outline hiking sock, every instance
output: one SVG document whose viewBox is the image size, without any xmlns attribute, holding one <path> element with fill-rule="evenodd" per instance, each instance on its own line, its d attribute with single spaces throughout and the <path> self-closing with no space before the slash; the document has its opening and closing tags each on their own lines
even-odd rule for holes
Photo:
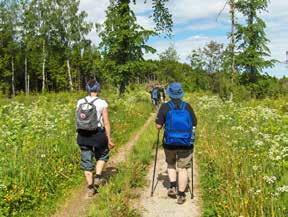
<svg viewBox="0 0 288 217">
<path fill-rule="evenodd" d="M 100 174 L 96 174 L 95 178 L 101 179 L 101 175 Z"/>
<path fill-rule="evenodd" d="M 174 182 L 170 182 L 170 188 L 171 188 L 175 187 L 176 189 L 176 181 Z"/>
<path fill-rule="evenodd" d="M 185 192 L 183 192 L 179 191 L 178 195 L 181 196 L 185 197 L 185 195 L 186 197 Z"/>
</svg>

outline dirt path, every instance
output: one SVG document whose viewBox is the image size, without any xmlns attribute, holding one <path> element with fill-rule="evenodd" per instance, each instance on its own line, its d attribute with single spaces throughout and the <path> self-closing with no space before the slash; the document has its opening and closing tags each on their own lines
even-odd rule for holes
<svg viewBox="0 0 288 217">
<path fill-rule="evenodd" d="M 147 188 L 143 190 L 139 204 L 137 206 L 141 211 L 143 217 L 201 217 L 201 201 L 199 187 L 199 182 L 198 169 L 194 159 L 194 195 L 194 199 L 191 199 L 191 196 L 188 190 L 186 194 L 187 201 L 183 205 L 179 205 L 176 203 L 176 199 L 172 199 L 167 196 L 167 189 L 169 186 L 169 180 L 168 175 L 166 171 L 167 167 L 165 161 L 165 156 L 163 150 L 159 150 L 155 180 L 156 186 L 155 192 L 153 197 L 150 197 L 152 177 L 153 171 L 153 165 L 151 165 L 147 178 L 150 184 Z M 191 174 L 191 170 L 189 168 L 189 174 Z"/>
<path fill-rule="evenodd" d="M 69 195 L 69 199 L 65 202 L 59 211 L 51 217 L 81 217 L 86 216 L 89 206 L 97 196 L 97 194 L 92 198 L 88 198 L 86 194 L 86 183 L 84 182 L 79 188 L 74 191 L 72 195 Z M 128 142 L 119 149 L 118 152 L 113 155 L 105 167 L 105 170 L 102 175 L 108 178 L 117 172 L 117 166 L 120 162 L 125 161 L 126 156 L 127 157 L 133 146 L 146 129 L 151 122 L 152 122 L 154 118 L 154 114 L 151 114 L 149 118 L 140 130 L 130 138 Z"/>
</svg>

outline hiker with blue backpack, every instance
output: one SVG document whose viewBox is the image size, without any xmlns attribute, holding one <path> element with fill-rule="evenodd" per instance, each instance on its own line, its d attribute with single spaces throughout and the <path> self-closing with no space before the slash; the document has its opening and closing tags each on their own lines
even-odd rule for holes
<svg viewBox="0 0 288 217">
<path fill-rule="evenodd" d="M 89 95 L 77 101 L 76 121 L 77 129 L 77 143 L 79 144 L 81 151 L 81 167 L 84 171 L 84 174 L 88 185 L 87 192 L 88 197 L 92 196 L 96 193 L 94 186 L 98 186 L 103 182 L 102 175 L 102 171 L 105 164 L 109 158 L 109 150 L 115 146 L 111 139 L 110 132 L 110 125 L 108 111 L 108 105 L 106 101 L 102 99 L 100 99 L 98 95 L 100 91 L 100 84 L 95 80 L 91 80 L 86 84 L 86 89 Z M 94 180 L 93 173 L 94 169 L 96 170 L 96 175 Z M 96 160 L 96 169 L 93 161 L 94 157 Z"/>
<path fill-rule="evenodd" d="M 167 166 L 168 174 L 170 182 L 170 187 L 168 190 L 168 196 L 177 199 L 177 204 L 182 204 L 186 201 L 185 193 L 188 183 L 188 173 L 187 169 L 191 166 L 193 150 L 195 128 L 197 124 L 197 120 L 194 112 L 190 104 L 182 100 L 184 92 L 180 83 L 171 83 L 168 87 L 166 91 L 171 100 L 169 102 L 162 104 L 157 115 L 156 122 L 156 126 L 158 130 L 158 141 L 159 139 L 159 132 L 164 126 L 164 133 L 163 144 Z M 176 168 L 178 168 L 178 187 L 177 184 L 177 173 Z M 156 159 L 155 157 L 154 176 L 155 176 Z M 153 189 L 152 194 L 153 196 Z"/>
</svg>

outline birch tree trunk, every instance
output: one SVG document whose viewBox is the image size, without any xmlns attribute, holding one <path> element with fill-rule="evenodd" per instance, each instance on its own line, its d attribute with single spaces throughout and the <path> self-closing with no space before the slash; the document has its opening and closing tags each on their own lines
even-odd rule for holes
<svg viewBox="0 0 288 217">
<path fill-rule="evenodd" d="M 68 58 L 67 60 L 67 65 L 68 73 L 69 83 L 70 91 L 73 91 L 73 85 L 71 73 L 70 62 Z"/>
<path fill-rule="evenodd" d="M 12 85 L 12 97 L 15 97 L 15 73 L 14 62 L 14 58 L 12 57 L 11 65 L 12 69 L 11 67 L 12 75 L 12 79 L 11 77 Z"/>
<path fill-rule="evenodd" d="M 25 94 L 28 95 L 29 95 L 28 79 L 29 75 L 28 77 L 27 64 L 27 56 L 25 56 L 25 80 L 24 78 L 25 82 Z"/>
<path fill-rule="evenodd" d="M 31 75 L 27 74 L 27 93 L 29 96 L 30 92 L 30 76 Z"/>
<path fill-rule="evenodd" d="M 46 92 L 45 91 L 46 78 L 45 77 L 45 70 L 46 56 L 45 45 L 45 41 L 43 41 L 43 49 L 42 47 L 43 51 L 42 49 L 43 53 L 43 57 L 42 70 L 42 93 Z"/>
</svg>

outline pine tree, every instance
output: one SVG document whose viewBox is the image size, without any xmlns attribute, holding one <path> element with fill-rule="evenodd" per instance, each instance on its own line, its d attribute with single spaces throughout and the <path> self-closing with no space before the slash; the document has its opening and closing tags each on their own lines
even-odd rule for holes
<svg viewBox="0 0 288 217">
<path fill-rule="evenodd" d="M 131 66 L 131 62 L 134 61 L 143 60 L 144 51 L 147 52 L 156 52 L 152 47 L 146 45 L 146 42 L 150 36 L 155 33 L 152 31 L 146 30 L 136 23 L 136 18 L 134 13 L 130 8 L 129 4 L 130 0 L 111 0 L 108 9 L 106 13 L 106 20 L 104 23 L 104 30 L 99 34 L 102 40 L 100 46 L 103 50 L 104 57 L 109 60 L 115 62 L 112 64 L 116 65 L 116 69 L 112 71 L 113 82 L 118 86 L 120 94 L 123 94 L 128 83 L 131 78 L 131 70 L 128 68 Z"/>
<path fill-rule="evenodd" d="M 236 41 L 238 45 L 239 54 L 236 57 L 236 62 L 239 69 L 247 73 L 248 73 L 248 82 L 256 82 L 257 78 L 257 74 L 261 72 L 265 68 L 274 66 L 275 60 L 267 60 L 268 57 L 270 57 L 270 51 L 267 45 L 269 41 L 266 36 L 265 31 L 266 25 L 263 19 L 260 18 L 259 14 L 267 9 L 269 0 L 238 0 L 236 3 L 236 9 L 246 17 L 246 25 L 237 24 L 236 27 L 237 30 L 236 35 Z"/>
</svg>

